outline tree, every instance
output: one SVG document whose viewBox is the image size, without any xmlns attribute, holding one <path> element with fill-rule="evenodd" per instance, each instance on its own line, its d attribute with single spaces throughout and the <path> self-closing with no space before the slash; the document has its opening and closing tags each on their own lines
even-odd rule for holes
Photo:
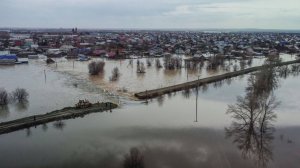
<svg viewBox="0 0 300 168">
<path fill-rule="evenodd" d="M 118 67 L 114 67 L 116 68 L 113 68 L 112 72 L 112 76 L 110 78 L 111 81 L 115 81 L 119 79 L 120 75 L 120 73 Z"/>
<path fill-rule="evenodd" d="M 7 91 L 3 88 L 0 88 L 0 105 L 7 105 L 8 103 L 8 95 Z"/>
<path fill-rule="evenodd" d="M 141 63 L 137 65 L 137 73 L 145 73 L 145 67 L 143 62 L 141 62 Z"/>
<path fill-rule="evenodd" d="M 150 67 L 152 66 L 152 61 L 149 59 L 147 59 L 146 62 L 147 62 L 147 66 Z"/>
<path fill-rule="evenodd" d="M 164 59 L 164 64 L 165 68 L 169 70 L 178 69 L 182 68 L 182 59 L 177 57 L 166 56 Z"/>
<path fill-rule="evenodd" d="M 156 68 L 159 68 L 157 69 L 162 68 L 162 66 L 160 61 L 161 60 L 157 58 L 155 61 L 156 65 Z"/>
<path fill-rule="evenodd" d="M 238 148 L 242 151 L 243 157 L 248 158 L 254 158 L 258 166 L 265 167 L 270 159 L 272 158 L 272 152 L 271 145 L 273 138 L 273 133 L 275 130 L 273 127 L 272 122 L 276 119 L 276 115 L 274 110 L 278 107 L 279 103 L 273 94 L 273 90 L 278 87 L 278 83 L 276 73 L 274 73 L 274 69 L 265 69 L 261 71 L 254 75 L 251 75 L 248 80 L 248 85 L 246 89 L 246 93 L 245 97 L 238 96 L 236 105 L 229 105 L 228 107 L 227 114 L 230 114 L 234 120 L 229 128 L 226 128 L 226 133 L 228 137 L 232 137 L 234 143 L 236 143 Z"/>
<path fill-rule="evenodd" d="M 104 70 L 105 62 L 101 61 L 96 61 L 98 62 L 92 61 L 94 62 L 89 63 L 88 67 L 89 71 L 90 74 L 93 75 L 98 75 L 98 74 L 103 72 Z"/>
<path fill-rule="evenodd" d="M 254 103 L 249 103 L 249 99 L 247 95 L 245 98 L 239 97 L 238 102 L 234 105 L 230 105 L 227 111 L 227 113 L 231 114 L 234 120 L 229 128 L 226 128 L 226 135 L 233 138 L 233 141 L 242 152 L 243 158 L 249 158 L 254 159 L 256 164 L 260 167 L 266 167 L 267 164 L 272 157 L 272 150 L 271 146 L 275 129 L 271 123 L 276 119 L 276 115 L 274 111 L 279 104 L 273 95 L 269 95 L 261 99 L 254 100 Z"/>
<path fill-rule="evenodd" d="M 13 96 L 14 100 L 17 100 L 19 102 L 23 102 L 27 101 L 29 95 L 27 91 L 25 91 L 27 90 L 22 88 L 18 88 L 13 92 Z"/>
</svg>

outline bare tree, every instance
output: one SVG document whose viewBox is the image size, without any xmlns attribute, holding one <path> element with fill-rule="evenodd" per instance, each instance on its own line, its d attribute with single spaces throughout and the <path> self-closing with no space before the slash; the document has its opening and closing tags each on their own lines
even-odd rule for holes
<svg viewBox="0 0 300 168">
<path fill-rule="evenodd" d="M 250 66 L 252 65 L 253 61 L 253 57 L 249 58 L 247 61 L 247 65 Z"/>
<path fill-rule="evenodd" d="M 115 81 L 119 79 L 120 75 L 120 73 L 118 67 L 114 67 L 116 68 L 113 68 L 112 72 L 112 76 L 110 78 L 111 81 Z"/>
<path fill-rule="evenodd" d="M 276 117 L 276 113 L 275 115 L 274 111 L 280 104 L 280 102 L 276 100 L 275 96 L 272 93 L 270 96 L 266 96 L 262 97 L 259 103 L 260 111 L 259 125 L 260 129 L 261 132 L 267 129 L 267 126 L 270 125 L 269 121 L 274 121 Z"/>
<path fill-rule="evenodd" d="M 129 65 L 132 66 L 133 64 L 133 59 L 130 59 L 128 65 L 129 67 Z"/>
<path fill-rule="evenodd" d="M 250 76 L 248 80 L 248 87 L 245 89 L 249 92 L 253 92 L 254 95 L 259 97 L 261 96 L 270 94 L 271 92 L 279 86 L 279 81 L 278 76 L 276 73 L 276 69 L 274 68 L 266 68 L 253 75 Z"/>
<path fill-rule="evenodd" d="M 177 57 L 172 57 L 168 56 L 164 58 L 164 63 L 165 69 L 171 70 L 175 69 L 179 69 L 182 68 L 182 59 Z"/>
<path fill-rule="evenodd" d="M 27 89 L 22 88 L 18 88 L 12 93 L 13 95 L 13 99 L 18 101 L 19 102 L 23 102 L 27 101 L 29 95 L 27 91 L 25 90 Z"/>
<path fill-rule="evenodd" d="M 274 110 L 278 107 L 279 103 L 273 94 L 273 90 L 278 86 L 278 83 L 276 73 L 274 73 L 274 69 L 265 69 L 253 75 L 251 75 L 248 80 L 248 85 L 246 89 L 246 97 L 237 97 L 237 103 L 234 105 L 229 105 L 227 113 L 231 115 L 234 120 L 229 128 L 226 128 L 226 133 L 228 137 L 233 137 L 233 142 L 237 144 L 238 148 L 242 151 L 243 157 L 251 158 L 255 159 L 259 167 L 266 167 L 267 164 L 272 157 L 272 150 L 271 146 L 273 138 L 273 133 L 275 129 L 271 123 L 277 118 Z"/>
<path fill-rule="evenodd" d="M 227 113 L 231 114 L 234 120 L 229 128 L 226 128 L 226 135 L 229 137 L 233 137 L 233 142 L 237 144 L 238 147 L 242 152 L 243 157 L 248 158 L 253 158 L 259 167 L 266 167 L 267 164 L 272 157 L 272 150 L 271 146 L 273 138 L 273 134 L 275 130 L 272 123 L 276 118 L 275 110 L 279 104 L 273 95 L 269 95 L 266 97 L 259 99 L 253 99 L 253 102 L 250 102 L 249 95 L 244 98 L 240 97 L 239 96 L 237 104 L 229 106 Z"/>
<path fill-rule="evenodd" d="M 209 61 L 207 67 L 207 69 L 212 70 L 217 70 L 219 66 L 223 66 L 224 65 L 224 61 L 225 59 L 223 55 L 216 55 L 214 56 L 209 59 Z"/>
<path fill-rule="evenodd" d="M 141 63 L 137 65 L 137 73 L 145 73 L 145 67 L 143 62 L 141 62 Z"/>
<path fill-rule="evenodd" d="M 240 60 L 239 64 L 240 62 L 240 68 L 241 70 L 245 69 L 246 65 L 246 61 L 247 60 L 244 59 Z"/>
<path fill-rule="evenodd" d="M 104 70 L 105 62 L 101 61 L 96 61 L 98 62 L 92 61 L 94 62 L 89 63 L 88 67 L 89 71 L 90 74 L 93 75 L 98 75 L 98 74 L 103 72 Z"/>
<path fill-rule="evenodd" d="M 161 60 L 157 58 L 155 61 L 156 67 L 156 68 L 160 69 L 158 68 L 162 68 L 162 66 L 160 61 Z"/>
<path fill-rule="evenodd" d="M 234 63 L 233 70 L 233 71 L 237 71 L 238 70 L 238 66 L 235 64 Z"/>
<path fill-rule="evenodd" d="M 0 88 L 0 105 L 7 105 L 8 103 L 8 95 L 7 91 L 3 88 Z"/>
<path fill-rule="evenodd" d="M 146 61 L 147 62 L 147 66 L 150 67 L 152 66 L 152 60 L 148 58 Z"/>
</svg>

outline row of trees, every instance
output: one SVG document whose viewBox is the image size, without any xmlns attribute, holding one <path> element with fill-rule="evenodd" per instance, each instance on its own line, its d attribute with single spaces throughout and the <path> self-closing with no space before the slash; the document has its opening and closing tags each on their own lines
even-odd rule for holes
<svg viewBox="0 0 300 168">
<path fill-rule="evenodd" d="M 225 59 L 223 56 L 217 55 L 206 60 L 202 58 L 194 58 L 187 60 L 183 61 L 183 59 L 179 57 L 174 57 L 168 56 L 164 57 L 163 62 L 164 68 L 168 70 L 172 70 L 184 68 L 188 69 L 195 70 L 198 68 L 200 69 L 204 67 L 204 63 L 207 62 L 206 67 L 207 70 L 216 70 L 219 68 L 229 71 L 232 64 L 232 59 Z M 233 65 L 233 70 L 237 72 L 238 68 L 241 70 L 252 65 L 253 58 L 252 57 L 248 58 L 245 57 L 239 61 L 239 67 L 237 64 Z M 160 59 L 158 58 L 156 59 L 155 60 L 155 65 L 157 69 L 161 68 L 163 67 Z M 152 59 L 148 59 L 147 58 L 146 63 L 148 67 L 151 67 L 152 65 L 153 60 Z M 140 64 L 144 64 L 141 61 L 137 60 L 137 68 L 138 66 L 139 68 Z M 129 64 L 129 65 L 133 65 L 132 59 Z M 229 62 L 229 65 L 225 64 Z M 234 61 L 237 62 L 237 60 Z"/>
<path fill-rule="evenodd" d="M 8 93 L 4 88 L 0 88 L 0 105 L 6 105 L 10 102 L 16 101 L 20 102 L 24 102 L 27 101 L 29 95 L 27 91 L 25 89 L 21 88 L 14 89 L 16 90 L 11 93 Z"/>
<path fill-rule="evenodd" d="M 204 60 L 202 59 L 193 59 L 185 61 L 184 66 L 183 67 L 183 62 L 182 58 L 178 57 L 165 56 L 163 60 L 163 64 L 165 69 L 167 70 L 171 70 L 180 69 L 184 67 L 188 69 L 195 70 L 198 68 L 200 69 L 204 67 Z M 225 58 L 217 55 L 211 58 L 207 61 L 207 65 L 206 68 L 208 70 L 217 70 L 219 67 L 226 71 L 230 71 L 232 65 L 233 67 L 233 71 L 237 71 L 238 69 L 238 65 L 236 64 L 232 64 L 231 60 L 229 60 L 228 65 L 226 64 L 225 66 Z M 103 61 L 92 61 L 88 66 L 89 74 L 92 75 L 97 75 L 103 73 L 104 71 L 105 62 Z M 146 61 L 146 63 L 147 67 L 151 67 L 153 65 L 153 61 L 155 60 L 154 64 L 157 69 L 159 69 L 163 67 L 161 61 L 162 60 L 158 58 L 154 59 L 149 59 L 149 57 Z M 137 66 L 137 73 L 144 73 L 146 72 L 146 68 L 145 64 L 138 59 L 136 62 Z M 112 71 L 110 78 L 111 81 L 117 81 L 120 76 L 120 72 L 117 66 Z M 252 58 L 246 58 L 240 61 L 239 69 L 243 69 L 247 66 L 245 65 L 251 66 L 252 62 Z M 133 59 L 130 59 L 129 62 L 128 66 L 133 66 Z"/>
<path fill-rule="evenodd" d="M 88 68 L 89 72 L 90 75 L 94 75 L 94 76 L 104 72 L 104 70 L 105 62 L 103 61 L 92 61 L 92 62 L 88 64 Z M 119 79 L 120 75 L 120 71 L 119 71 L 118 67 L 114 67 L 116 68 L 113 68 L 111 77 L 110 78 L 111 81 L 115 81 Z"/>
</svg>

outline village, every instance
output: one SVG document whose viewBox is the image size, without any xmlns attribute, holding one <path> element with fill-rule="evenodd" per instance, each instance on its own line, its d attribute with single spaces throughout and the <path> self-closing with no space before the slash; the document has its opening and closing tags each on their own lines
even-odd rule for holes
<svg viewBox="0 0 300 168">
<path fill-rule="evenodd" d="M 300 0 L 292 0 L 153 0 L 0 0 L 0 156 L 0 168 L 251 168 L 299 168 L 300 150 L 300 103 L 300 19 Z"/>
<path fill-rule="evenodd" d="M 299 55 L 300 51 L 300 35 L 295 33 L 247 32 L 214 32 L 180 31 L 116 31 L 79 30 L 75 28 L 72 29 L 36 30 L 22 30 L 18 29 L 4 30 L 0 30 L 0 64 L 19 63 L 26 63 L 26 61 L 18 62 L 17 58 L 37 59 L 42 55 L 51 58 L 57 58 L 64 57 L 68 59 L 76 59 L 80 61 L 87 61 L 91 57 L 103 57 L 111 59 L 132 59 L 146 57 L 151 58 L 163 57 L 173 55 L 184 55 L 194 59 L 208 60 L 215 55 L 223 58 L 260 57 L 277 55 L 280 53 L 285 53 Z"/>
</svg>

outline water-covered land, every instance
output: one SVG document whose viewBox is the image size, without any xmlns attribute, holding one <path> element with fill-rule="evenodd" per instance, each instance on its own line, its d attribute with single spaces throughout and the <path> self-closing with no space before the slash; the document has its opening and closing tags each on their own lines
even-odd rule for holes
<svg viewBox="0 0 300 168">
<path fill-rule="evenodd" d="M 182 68 L 175 70 L 158 69 L 154 66 L 146 68 L 146 73 L 140 74 L 136 73 L 137 63 L 136 58 L 131 65 L 130 60 L 108 60 L 100 58 L 101 61 L 105 61 L 105 72 L 96 76 L 90 76 L 87 68 L 89 62 L 75 62 L 73 67 L 73 60 L 58 59 L 56 64 L 46 65 L 44 60 L 31 60 L 28 65 L 1 66 L 1 84 L 8 91 L 12 91 L 18 87 L 25 88 L 29 94 L 28 101 L 22 103 L 16 102 L 1 107 L 0 116 L 1 122 L 41 114 L 73 105 L 80 99 L 87 99 L 94 103 L 98 101 L 109 101 L 117 103 L 120 107 L 109 112 L 91 114 L 81 118 L 53 122 L 7 134 L 0 135 L 0 163 L 5 167 L 130 167 L 132 163 L 146 167 L 283 167 L 298 167 L 300 137 L 298 133 L 300 129 L 298 120 L 300 116 L 298 103 L 299 95 L 297 87 L 300 83 L 299 76 L 299 65 L 297 64 L 276 68 L 237 77 L 197 88 L 193 88 L 169 94 L 143 102 L 132 100 L 132 93 L 165 85 L 167 86 L 218 74 L 225 72 L 228 68 L 221 66 L 213 70 L 207 69 L 205 63 L 202 68 L 198 67 L 195 74 L 191 69 Z M 110 81 L 111 71 L 115 66 L 119 67 L 121 75 L 118 81 Z M 239 60 L 232 60 L 225 63 L 229 65 L 229 71 L 233 71 L 234 64 L 241 65 Z M 265 60 L 260 59 L 254 60 L 250 66 L 261 65 Z M 282 59 L 290 60 L 295 58 L 288 55 L 281 55 Z M 141 60 L 146 63 L 146 58 Z"/>
</svg>

